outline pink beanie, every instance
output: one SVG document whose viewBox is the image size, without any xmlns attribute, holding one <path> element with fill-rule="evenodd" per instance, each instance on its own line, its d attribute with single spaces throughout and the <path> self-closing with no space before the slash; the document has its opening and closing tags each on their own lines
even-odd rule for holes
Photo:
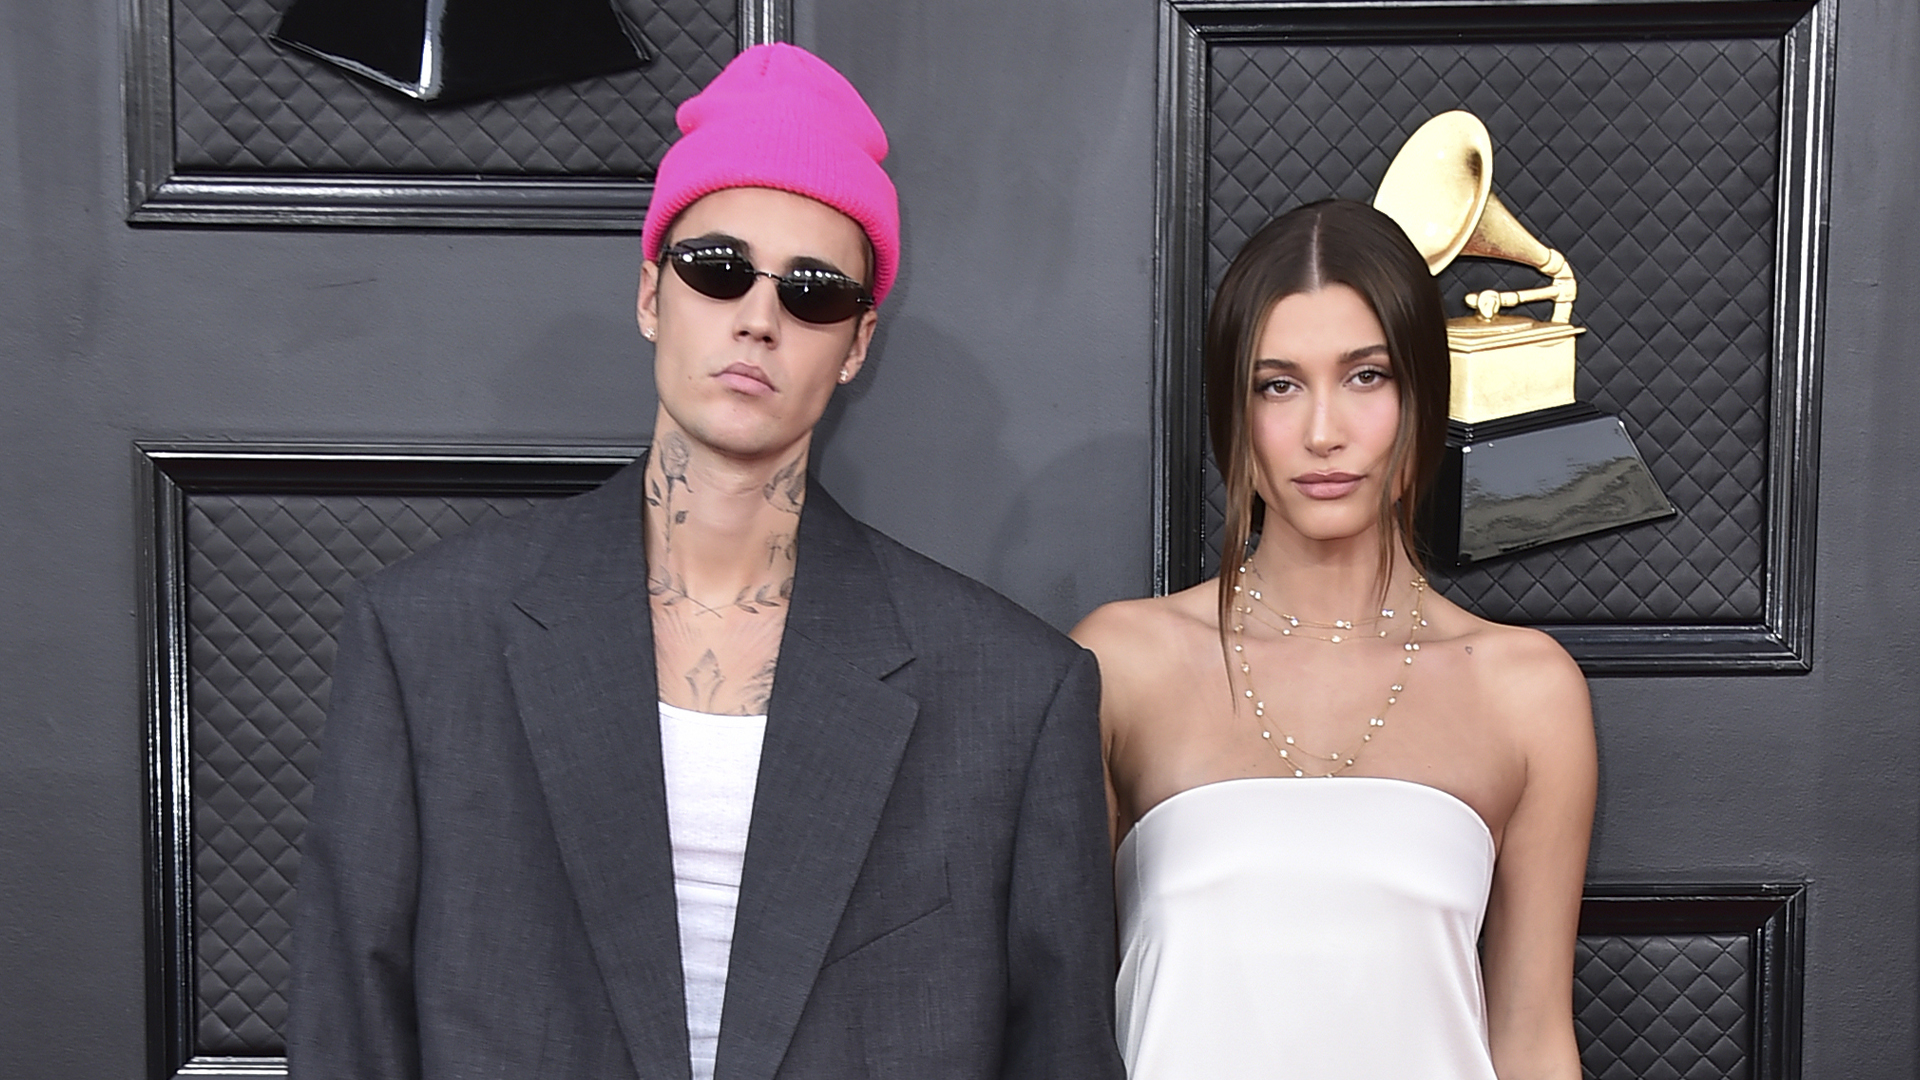
<svg viewBox="0 0 1920 1080">
<path fill-rule="evenodd" d="M 880 164 L 889 150 L 885 131 L 853 86 L 828 64 L 799 47 L 778 43 L 754 46 L 737 56 L 705 89 L 680 105 L 675 117 L 683 137 L 668 150 L 660 163 L 643 230 L 643 257 L 657 260 L 669 225 L 681 211 L 706 194 L 733 187 L 766 187 L 808 196 L 840 211 L 862 226 L 874 249 L 875 305 L 885 298 L 896 276 L 899 257 L 899 221 L 895 188 Z"/>
</svg>

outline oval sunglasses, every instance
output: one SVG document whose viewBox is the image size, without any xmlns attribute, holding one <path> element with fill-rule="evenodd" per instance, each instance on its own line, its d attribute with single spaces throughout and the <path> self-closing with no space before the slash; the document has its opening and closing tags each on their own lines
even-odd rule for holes
<svg viewBox="0 0 1920 1080">
<path fill-rule="evenodd" d="M 679 278 L 697 292 L 712 299 L 731 300 L 744 296 L 760 276 L 774 281 L 781 306 L 796 319 L 813 324 L 829 324 L 844 321 L 875 305 L 873 299 L 859 282 L 835 271 L 818 268 L 797 268 L 781 275 L 759 269 L 729 245 L 702 246 L 684 242 L 665 248 L 660 255 L 660 263 L 671 266 Z"/>
</svg>

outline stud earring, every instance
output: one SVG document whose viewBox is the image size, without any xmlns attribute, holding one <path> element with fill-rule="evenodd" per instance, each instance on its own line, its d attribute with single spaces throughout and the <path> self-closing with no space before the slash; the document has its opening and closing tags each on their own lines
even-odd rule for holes
<svg viewBox="0 0 1920 1080">
<path fill-rule="evenodd" d="M 652 327 L 642 327 L 643 337 L 650 341 L 655 340 L 656 332 Z"/>
<path fill-rule="evenodd" d="M 838 381 L 842 384 L 846 384 L 851 379 L 851 373 L 845 369 L 842 369 L 839 374 Z"/>
</svg>

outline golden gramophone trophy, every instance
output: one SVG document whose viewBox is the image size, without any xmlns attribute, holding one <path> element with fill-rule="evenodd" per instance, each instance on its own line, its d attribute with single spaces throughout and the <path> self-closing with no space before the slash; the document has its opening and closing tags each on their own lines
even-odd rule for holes
<svg viewBox="0 0 1920 1080">
<path fill-rule="evenodd" d="M 1578 286 L 1564 256 L 1532 236 L 1492 192 L 1492 142 L 1482 121 L 1462 110 L 1433 117 L 1409 137 L 1381 180 L 1373 205 L 1403 227 L 1435 275 L 1463 254 L 1525 264 L 1552 278 L 1546 286 L 1518 291 L 1486 290 L 1464 296 L 1471 314 L 1448 320 L 1451 384 L 1446 460 L 1423 521 L 1423 537 L 1433 558 L 1460 566 L 1544 544 L 1672 515 L 1673 510 L 1619 420 L 1575 399 L 1575 340 L 1585 329 L 1569 323 Z M 1554 304 L 1546 322 L 1506 312 L 1509 307 L 1544 301 Z"/>
</svg>

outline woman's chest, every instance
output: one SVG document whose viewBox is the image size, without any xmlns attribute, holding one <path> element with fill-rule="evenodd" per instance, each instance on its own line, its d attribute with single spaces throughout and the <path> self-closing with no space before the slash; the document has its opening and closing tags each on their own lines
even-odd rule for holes
<svg viewBox="0 0 1920 1080">
<path fill-rule="evenodd" d="M 1309 688 L 1270 699 L 1262 716 L 1249 701 L 1167 703 L 1165 716 L 1136 716 L 1109 750 L 1109 764 L 1124 819 L 1137 820 L 1168 797 L 1206 784 L 1250 777 L 1368 776 L 1403 780 L 1438 789 L 1460 799 L 1480 815 L 1498 842 L 1525 785 L 1525 756 L 1502 718 L 1475 709 L 1471 695 L 1408 697 L 1387 710 L 1364 709 L 1346 712 L 1316 706 Z"/>
</svg>

